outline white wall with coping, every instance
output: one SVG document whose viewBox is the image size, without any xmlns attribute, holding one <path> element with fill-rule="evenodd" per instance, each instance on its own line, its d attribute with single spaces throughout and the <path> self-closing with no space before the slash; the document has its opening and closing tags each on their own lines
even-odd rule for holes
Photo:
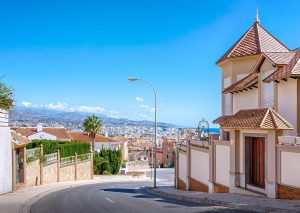
<svg viewBox="0 0 300 213">
<path fill-rule="evenodd" d="M 281 154 L 281 183 L 286 185 L 298 187 L 300 188 L 300 166 L 296 166 L 300 161 L 300 153 L 288 152 L 282 151 Z"/>
<path fill-rule="evenodd" d="M 216 174 L 216 182 L 225 186 L 229 186 L 230 172 L 230 146 L 216 144 L 216 163 L 215 161 L 216 166 L 215 170 Z"/>
<path fill-rule="evenodd" d="M 293 125 L 294 129 L 295 130 L 289 131 L 285 131 L 286 136 L 287 135 L 296 135 L 297 127 L 297 80 L 295 80 L 290 78 L 285 82 L 286 81 L 281 81 L 278 85 L 278 113 L 282 116 Z"/>
<path fill-rule="evenodd" d="M 10 129 L 8 126 L 8 116 L 7 112 L 1 109 L 0 110 L 0 115 L 1 119 L 0 126 L 0 194 L 3 194 L 12 191 L 12 151 L 11 136 Z"/>
<path fill-rule="evenodd" d="M 192 149 L 191 150 L 191 177 L 196 180 L 207 185 L 209 184 L 209 154 L 208 152 L 204 152 Z"/>
<path fill-rule="evenodd" d="M 254 88 L 251 90 L 245 91 L 233 94 L 233 114 L 234 114 L 240 110 L 243 109 L 249 109 L 258 108 L 258 89 Z"/>
<path fill-rule="evenodd" d="M 187 178 L 187 167 L 186 169 L 187 161 L 187 155 L 180 152 L 179 153 L 179 178 L 187 184 L 188 183 Z"/>
</svg>

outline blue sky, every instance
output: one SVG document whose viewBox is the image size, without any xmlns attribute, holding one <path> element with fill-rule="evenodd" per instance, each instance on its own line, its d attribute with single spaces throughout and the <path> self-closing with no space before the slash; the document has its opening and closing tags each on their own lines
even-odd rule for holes
<svg viewBox="0 0 300 213">
<path fill-rule="evenodd" d="M 149 80 L 154 84 L 158 92 L 158 116 L 160 121 L 189 126 L 197 126 L 198 121 L 203 117 L 211 121 L 220 115 L 220 69 L 215 65 L 215 61 L 250 27 L 254 20 L 256 6 L 259 6 L 261 24 L 292 49 L 300 46 L 300 10 L 300 2 L 296 0 L 290 1 L 237 0 L 217 1 L 183 0 L 137 1 L 58 1 L 1 1 L 0 14 L 0 75 L 6 75 L 4 81 L 15 89 L 16 104 L 34 107 L 42 107 L 90 112 L 94 111 L 116 117 L 125 117 L 131 119 L 152 119 L 153 96 L 150 89 L 142 82 L 128 83 L 127 76 L 135 76 Z"/>
</svg>

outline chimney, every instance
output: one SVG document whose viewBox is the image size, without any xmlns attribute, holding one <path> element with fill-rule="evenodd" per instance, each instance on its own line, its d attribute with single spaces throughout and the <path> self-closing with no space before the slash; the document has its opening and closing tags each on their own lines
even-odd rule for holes
<svg viewBox="0 0 300 213">
<path fill-rule="evenodd" d="M 37 123 L 37 132 L 42 132 L 43 130 L 43 126 L 40 122 L 38 125 Z"/>
</svg>

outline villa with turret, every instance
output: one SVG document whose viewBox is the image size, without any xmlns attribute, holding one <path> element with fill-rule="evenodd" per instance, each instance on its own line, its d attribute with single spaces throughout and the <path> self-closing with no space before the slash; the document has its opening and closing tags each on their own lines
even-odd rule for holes
<svg viewBox="0 0 300 213">
<path fill-rule="evenodd" d="M 300 103 L 300 49 L 291 50 L 282 42 L 263 27 L 257 15 L 253 23 L 249 28 L 225 53 L 216 63 L 221 69 L 222 81 L 222 101 L 220 117 L 212 121 L 220 126 L 221 130 L 220 140 L 213 140 L 209 143 L 191 140 L 186 146 L 180 145 L 177 150 L 176 161 L 176 187 L 181 189 L 210 192 L 252 194 L 258 194 L 273 198 L 300 199 L 300 165 L 294 162 L 300 162 Z"/>
</svg>

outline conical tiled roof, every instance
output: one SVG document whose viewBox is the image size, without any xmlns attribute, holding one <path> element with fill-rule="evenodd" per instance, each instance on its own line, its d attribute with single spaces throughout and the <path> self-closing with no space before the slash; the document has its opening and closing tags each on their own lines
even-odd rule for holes
<svg viewBox="0 0 300 213">
<path fill-rule="evenodd" d="M 289 49 L 281 42 L 263 27 L 262 27 L 258 21 L 255 21 L 253 24 L 239 40 L 216 62 L 218 64 L 226 59 L 246 56 L 250 56 L 262 53 L 263 52 L 289 52 Z"/>
<path fill-rule="evenodd" d="M 229 119 L 223 123 L 219 124 L 222 128 L 237 129 L 269 129 L 276 130 L 274 129 L 281 130 L 289 130 L 293 129 L 293 126 L 281 116 L 271 108 L 261 108 L 259 109 L 248 109 L 240 110 Z"/>
</svg>

